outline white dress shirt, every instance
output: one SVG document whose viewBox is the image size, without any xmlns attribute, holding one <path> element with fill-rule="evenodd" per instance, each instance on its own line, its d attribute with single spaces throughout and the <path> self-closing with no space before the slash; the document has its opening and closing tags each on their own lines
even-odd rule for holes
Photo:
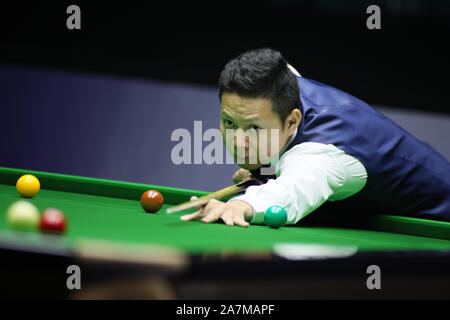
<svg viewBox="0 0 450 320">
<path fill-rule="evenodd" d="M 264 213 L 270 206 L 277 205 L 284 207 L 287 213 L 288 219 L 287 224 L 294 224 L 316 209 L 326 201 L 342 200 L 355 194 L 363 188 L 367 180 L 367 172 L 362 163 L 357 159 L 333 145 L 313 142 L 305 142 L 292 147 L 289 151 L 283 152 L 286 147 L 282 150 L 280 158 L 275 159 L 272 164 L 275 168 L 276 179 L 271 179 L 263 185 L 248 187 L 245 193 L 228 201 L 241 200 L 246 202 L 254 209 L 254 216 L 249 223 L 261 225 L 264 221 Z M 286 146 L 293 140 L 297 132 L 295 132 Z"/>
</svg>

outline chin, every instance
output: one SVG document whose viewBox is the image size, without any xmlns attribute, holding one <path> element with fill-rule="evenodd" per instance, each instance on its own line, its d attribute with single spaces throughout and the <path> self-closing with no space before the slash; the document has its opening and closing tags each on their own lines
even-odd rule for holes
<svg viewBox="0 0 450 320">
<path fill-rule="evenodd" d="M 243 169 L 249 170 L 250 171 L 255 170 L 260 168 L 262 166 L 259 164 L 238 164 L 239 167 Z"/>
</svg>

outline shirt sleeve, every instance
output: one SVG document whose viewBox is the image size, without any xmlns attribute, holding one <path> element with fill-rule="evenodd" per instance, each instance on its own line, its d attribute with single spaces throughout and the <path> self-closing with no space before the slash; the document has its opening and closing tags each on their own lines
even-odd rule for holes
<svg viewBox="0 0 450 320">
<path fill-rule="evenodd" d="M 334 145 L 311 142 L 306 142 L 295 146 L 281 156 L 280 160 L 276 165 L 277 179 L 271 179 L 263 185 L 248 187 L 245 193 L 228 201 L 240 200 L 246 202 L 254 209 L 254 216 L 250 222 L 254 224 L 262 224 L 264 220 L 264 213 L 270 206 L 277 205 L 284 207 L 288 217 L 287 224 L 294 224 L 320 206 L 326 201 L 342 200 L 360 191 L 365 185 L 367 178 L 367 172 L 359 160 L 339 149 Z"/>
</svg>

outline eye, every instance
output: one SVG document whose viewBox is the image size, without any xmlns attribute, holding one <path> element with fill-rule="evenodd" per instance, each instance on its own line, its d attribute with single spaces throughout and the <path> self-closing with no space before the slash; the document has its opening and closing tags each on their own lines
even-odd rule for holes
<svg viewBox="0 0 450 320">
<path fill-rule="evenodd" d="M 234 125 L 233 121 L 229 120 L 230 119 L 227 119 L 223 120 L 223 121 L 226 127 L 233 127 Z"/>
</svg>

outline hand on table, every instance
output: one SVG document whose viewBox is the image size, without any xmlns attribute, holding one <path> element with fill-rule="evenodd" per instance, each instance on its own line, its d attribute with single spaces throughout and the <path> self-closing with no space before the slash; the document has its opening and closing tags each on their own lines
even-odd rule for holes
<svg viewBox="0 0 450 320">
<path fill-rule="evenodd" d="M 227 225 L 231 226 L 236 225 L 244 227 L 248 227 L 250 225 L 247 221 L 251 220 L 253 216 L 253 208 L 245 202 L 240 200 L 234 200 L 226 203 L 215 199 L 210 199 L 207 204 L 197 208 L 199 210 L 194 213 L 185 215 L 181 217 L 181 220 L 187 221 L 201 219 L 202 222 L 207 223 L 215 222 L 220 219 Z M 198 199 L 194 195 L 191 199 L 192 200 Z"/>
</svg>

